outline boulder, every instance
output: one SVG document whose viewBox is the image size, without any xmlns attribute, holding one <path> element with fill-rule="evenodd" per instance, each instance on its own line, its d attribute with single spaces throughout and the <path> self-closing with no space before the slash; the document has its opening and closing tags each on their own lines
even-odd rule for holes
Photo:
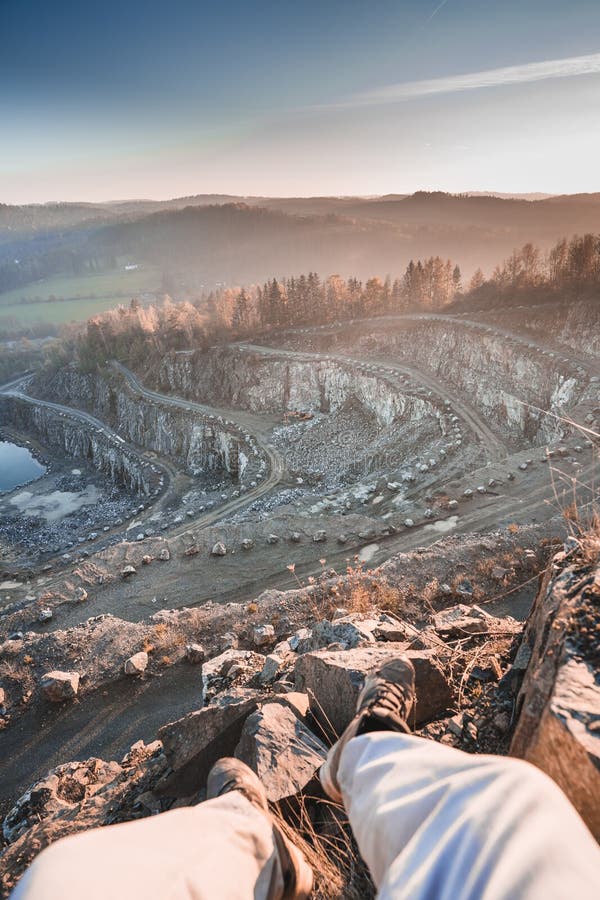
<svg viewBox="0 0 600 900">
<path fill-rule="evenodd" d="M 166 561 L 170 560 L 170 553 L 169 548 L 165 547 L 160 550 L 158 555 L 158 559 L 162 561 Z"/>
<path fill-rule="evenodd" d="M 143 673 L 147 669 L 149 658 L 148 653 L 144 651 L 140 651 L 127 659 L 124 665 L 124 672 L 128 675 L 138 675 Z"/>
<path fill-rule="evenodd" d="M 257 708 L 257 696 L 254 692 L 240 689 L 218 697 L 215 702 L 162 727 L 157 735 L 162 742 L 168 762 L 173 769 L 179 770 L 193 763 L 199 786 L 205 779 L 212 764 L 222 756 L 231 756 L 239 740 L 245 719 Z"/>
<path fill-rule="evenodd" d="M 600 567 L 585 557 L 585 549 L 581 547 L 579 553 L 562 553 L 556 556 L 542 583 L 528 619 L 519 653 L 521 669 L 528 662 L 516 706 L 520 711 L 510 750 L 511 755 L 523 758 L 536 765 L 554 779 L 569 798 L 596 838 L 600 840 L 600 732 L 600 686 L 597 673 L 600 648 Z"/>
<path fill-rule="evenodd" d="M 212 546 L 211 555 L 219 557 L 221 556 L 225 556 L 227 552 L 226 546 L 223 542 L 219 541 Z"/>
<path fill-rule="evenodd" d="M 203 646 L 197 643 L 191 643 L 186 645 L 185 652 L 187 661 L 194 665 L 203 665 L 205 658 L 205 651 Z"/>
<path fill-rule="evenodd" d="M 153 557 L 147 554 L 142 557 L 142 564 L 145 565 L 149 565 L 153 562 Z"/>
<path fill-rule="evenodd" d="M 310 629 L 306 628 L 301 628 L 287 640 L 292 651 L 297 652 L 301 652 L 300 648 L 304 645 L 305 642 L 310 640 L 312 633 Z"/>
<path fill-rule="evenodd" d="M 459 604 L 434 615 L 433 620 L 433 627 L 438 634 L 446 638 L 463 637 L 470 635 L 486 633 L 511 633 L 516 634 L 521 631 L 522 625 L 510 617 L 502 618 L 494 617 L 476 605 Z"/>
<path fill-rule="evenodd" d="M 327 537 L 326 531 L 322 530 L 321 530 L 314 533 L 312 538 L 313 542 L 322 542 L 326 541 Z"/>
<path fill-rule="evenodd" d="M 300 543 L 302 538 L 301 534 L 298 532 L 292 532 L 290 536 L 290 540 L 295 543 Z"/>
<path fill-rule="evenodd" d="M 46 699 L 54 703 L 61 702 L 72 699 L 77 696 L 80 676 L 78 672 L 74 671 L 66 671 L 54 670 L 43 675 L 40 683 L 43 694 Z"/>
<path fill-rule="evenodd" d="M 279 538 L 277 535 L 273 534 L 269 534 L 267 538 L 267 543 L 273 545 L 278 543 L 279 542 Z"/>
<path fill-rule="evenodd" d="M 205 692 L 215 689 L 226 687 L 225 679 L 231 679 L 236 675 L 235 668 L 240 675 L 240 667 L 251 675 L 261 670 L 265 662 L 265 657 L 253 651 L 230 648 L 204 663 L 202 673 L 202 679 Z"/>
<path fill-rule="evenodd" d="M 127 578 L 131 576 L 136 574 L 137 570 L 133 565 L 127 565 L 121 570 L 121 574 L 123 578 Z"/>
<path fill-rule="evenodd" d="M 309 694 L 311 711 L 327 733 L 341 734 L 354 715 L 358 695 L 369 672 L 401 653 L 407 656 L 415 666 L 417 699 L 414 724 L 419 725 L 445 710 L 452 703 L 452 691 L 435 653 L 430 650 L 406 650 L 407 645 L 400 643 L 373 646 L 341 651 L 320 650 L 308 653 L 298 659 L 295 668 L 295 682 L 298 690 Z"/>
<path fill-rule="evenodd" d="M 292 797 L 304 789 L 313 778 L 327 755 L 327 748 L 296 716 L 292 710 L 276 702 L 267 704 L 249 716 L 243 727 L 235 755 L 249 765 L 259 777 L 266 791 L 268 800 L 272 802 L 278 802 Z"/>
<path fill-rule="evenodd" d="M 259 678 L 261 684 L 270 684 L 276 679 L 280 672 L 283 662 L 282 657 L 274 653 L 267 655 L 263 668 L 260 673 Z"/>
<path fill-rule="evenodd" d="M 246 538 L 242 540 L 241 545 L 242 549 L 247 551 L 248 550 L 252 549 L 254 546 L 254 542 L 251 538 Z"/>
<path fill-rule="evenodd" d="M 333 621 L 321 620 L 313 626 L 311 635 L 304 644 L 299 645 L 298 652 L 305 652 L 310 649 L 314 650 L 329 646 L 330 644 L 339 643 L 348 648 L 354 648 L 366 644 L 374 643 L 375 639 L 372 632 L 373 629 L 368 627 L 368 623 L 363 622 L 350 616 L 344 616 Z"/>
<path fill-rule="evenodd" d="M 290 708 L 297 718 L 306 725 L 310 715 L 310 703 L 308 694 L 291 690 L 286 692 L 277 694 L 274 701 Z"/>
<path fill-rule="evenodd" d="M 75 598 L 76 602 L 84 602 L 88 597 L 88 592 L 82 587 L 80 586 L 76 588 L 75 594 Z"/>
<path fill-rule="evenodd" d="M 389 619 L 389 617 L 386 617 L 376 625 L 372 633 L 376 640 L 394 642 L 402 642 L 414 637 L 414 628 L 410 629 L 405 623 Z"/>
<path fill-rule="evenodd" d="M 275 631 L 273 626 L 269 624 L 256 625 L 253 630 L 253 642 L 255 646 L 260 647 L 271 644 L 275 641 Z"/>
<path fill-rule="evenodd" d="M 224 651 L 230 649 L 236 649 L 239 645 L 239 638 L 235 632 L 225 632 L 222 636 L 220 642 L 220 648 Z"/>
<path fill-rule="evenodd" d="M 48 607 L 46 607 L 41 609 L 38 615 L 38 622 L 43 624 L 53 619 L 53 611 Z"/>
</svg>

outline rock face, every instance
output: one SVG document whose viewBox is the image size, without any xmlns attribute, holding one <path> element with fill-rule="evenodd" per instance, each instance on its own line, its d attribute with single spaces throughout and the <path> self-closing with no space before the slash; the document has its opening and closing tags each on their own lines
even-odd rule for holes
<svg viewBox="0 0 600 900">
<path fill-rule="evenodd" d="M 407 320 L 398 328 L 382 327 L 377 334 L 378 345 L 408 362 L 418 357 L 432 374 L 470 398 L 475 407 L 493 424 L 517 437 L 522 436 L 541 443 L 560 432 L 560 423 L 535 411 L 527 405 L 559 414 L 581 396 L 583 386 L 574 365 L 557 367 L 557 359 L 531 352 L 526 342 L 507 340 L 504 335 L 491 332 L 484 326 L 476 326 L 437 315 L 427 317 L 426 321 Z M 485 380 L 471 377 L 474 371 L 487 373 Z"/>
<path fill-rule="evenodd" d="M 600 662 L 600 566 L 578 559 L 571 563 L 565 554 L 558 554 L 547 574 L 538 594 L 528 621 L 519 656 L 530 659 L 518 698 L 520 713 L 511 747 L 511 753 L 532 762 L 552 777 L 568 796 L 596 838 L 600 840 L 600 733 L 600 686 L 598 682 L 598 666 Z"/>
<path fill-rule="evenodd" d="M 257 708 L 257 696 L 253 691 L 241 690 L 220 696 L 213 704 L 188 714 L 176 721 L 163 726 L 157 735 L 162 742 L 169 764 L 176 770 L 180 770 L 192 763 L 199 786 L 214 762 L 222 756 L 231 756 L 239 740 L 244 721 Z"/>
<path fill-rule="evenodd" d="M 41 680 L 41 686 L 44 697 L 51 702 L 56 703 L 72 699 L 77 695 L 79 686 L 79 673 L 75 671 L 62 671 L 56 670 L 48 673 L 43 676 Z"/>
<path fill-rule="evenodd" d="M 290 708 L 279 703 L 268 703 L 246 719 L 235 755 L 249 765 L 258 775 L 267 792 L 268 799 L 273 802 L 280 801 L 295 795 L 311 781 L 327 754 L 327 748 L 296 716 Z"/>
<path fill-rule="evenodd" d="M 311 712 L 330 736 L 332 729 L 335 735 L 340 735 L 354 715 L 357 698 L 368 673 L 399 653 L 405 653 L 415 666 L 417 699 L 415 721 L 419 725 L 445 710 L 452 701 L 452 691 L 433 652 L 408 650 L 406 644 L 387 643 L 382 647 L 365 647 L 343 651 L 315 651 L 300 657 L 295 668 L 296 689 L 309 693 Z"/>
<path fill-rule="evenodd" d="M 71 458 L 86 458 L 98 469 L 107 474 L 113 483 L 126 486 L 131 491 L 148 496 L 159 490 L 160 470 L 156 466 L 152 467 L 106 428 L 93 428 L 74 411 L 72 415 L 64 415 L 51 406 L 25 397 L 1 396 L 0 401 L 0 414 L 4 422 L 9 422 L 18 429 L 38 436 L 42 443 L 57 448 Z"/>
<path fill-rule="evenodd" d="M 61 397 L 61 402 L 86 410 L 111 424 L 118 434 L 135 445 L 177 460 L 192 474 L 209 471 L 224 471 L 235 480 L 250 480 L 256 472 L 259 458 L 254 456 L 255 443 L 250 441 L 242 430 L 205 410 L 184 408 L 174 404 L 150 402 L 122 377 L 116 373 L 87 375 L 66 368 L 61 370 L 49 385 L 37 387 L 53 399 Z"/>
<path fill-rule="evenodd" d="M 320 412 L 335 412 L 350 401 L 356 401 L 375 416 L 380 425 L 388 425 L 396 418 L 420 423 L 425 416 L 438 414 L 432 405 L 401 391 L 374 373 L 363 373 L 334 359 L 315 361 L 288 357 L 277 358 L 246 349 L 242 355 L 232 347 L 219 347 L 212 350 L 185 354 L 166 354 L 162 361 L 158 376 L 159 389 L 188 396 L 218 405 L 246 409 L 258 412 L 300 411 L 309 413 Z"/>
</svg>

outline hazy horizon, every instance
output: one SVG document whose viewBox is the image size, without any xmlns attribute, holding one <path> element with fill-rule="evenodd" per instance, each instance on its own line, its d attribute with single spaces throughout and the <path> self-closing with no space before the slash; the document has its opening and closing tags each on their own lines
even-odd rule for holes
<svg viewBox="0 0 600 900">
<path fill-rule="evenodd" d="M 96 199 L 85 196 L 66 201 L 63 197 L 54 197 L 40 201 L 33 200 L 5 204 L 11 206 L 49 206 L 56 204 L 113 205 L 132 203 L 158 203 L 198 197 L 214 198 L 225 197 L 234 200 L 259 200 L 264 199 L 273 201 L 280 200 L 302 199 L 363 200 L 379 200 L 389 197 L 408 197 L 421 193 L 443 193 L 453 196 L 487 197 L 503 199 L 543 199 L 562 196 L 558 193 L 535 191 L 499 191 L 480 189 L 454 191 L 437 188 L 426 190 L 418 188 L 414 191 L 390 191 L 378 194 L 359 194 L 347 193 L 323 194 L 297 193 L 286 195 L 248 194 L 236 194 L 228 191 L 218 192 L 196 192 L 178 195 L 167 193 L 160 195 L 110 197 L 106 199 Z M 583 195 L 597 192 L 578 192 Z M 0 198 L 0 204 L 5 202 Z"/>
</svg>

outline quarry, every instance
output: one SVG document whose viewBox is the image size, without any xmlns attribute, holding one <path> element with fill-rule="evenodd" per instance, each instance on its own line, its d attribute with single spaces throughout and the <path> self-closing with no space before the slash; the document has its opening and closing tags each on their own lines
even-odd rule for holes
<svg viewBox="0 0 600 900">
<path fill-rule="evenodd" d="M 596 546 L 569 524 L 593 508 L 600 413 L 600 364 L 583 328 L 570 327 L 568 347 L 539 327 L 506 327 L 501 315 L 403 314 L 273 331 L 208 347 L 173 351 L 135 370 L 115 358 L 91 374 L 73 364 L 17 378 L 0 389 L 0 422 L 4 438 L 31 450 L 43 470 L 0 496 L 0 721 L 7 762 L 1 806 L 4 822 L 3 884 L 7 891 L 39 846 L 80 828 L 152 814 L 200 796 L 208 765 L 224 753 L 255 759 L 253 721 L 277 754 L 289 718 L 308 730 L 316 766 L 328 744 L 328 721 L 343 729 L 352 701 L 339 666 L 364 673 L 377 654 L 398 649 L 413 654 L 429 705 L 419 708 L 418 733 L 473 752 L 514 752 L 553 773 L 555 740 L 583 773 L 567 790 L 597 836 L 597 814 L 585 800 L 584 779 L 598 779 L 597 685 L 586 706 L 572 706 L 568 684 L 558 701 L 550 678 L 542 700 L 530 666 L 542 666 L 541 609 L 560 595 L 561 579 L 597 578 Z M 261 769 L 274 804 L 303 793 L 310 774 L 299 757 L 288 772 Z M 545 703 L 561 734 L 522 712 Z M 573 652 L 583 680 L 592 677 L 584 656 L 565 642 L 556 665 Z M 591 599 L 590 620 L 597 623 L 597 603 Z"/>
</svg>

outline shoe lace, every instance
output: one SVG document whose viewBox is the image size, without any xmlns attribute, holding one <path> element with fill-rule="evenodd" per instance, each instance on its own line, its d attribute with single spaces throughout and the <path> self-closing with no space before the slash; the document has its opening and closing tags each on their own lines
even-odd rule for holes
<svg viewBox="0 0 600 900">
<path fill-rule="evenodd" d="M 381 682 L 374 685 L 373 693 L 366 705 L 369 710 L 375 707 L 388 711 L 399 718 L 404 719 L 408 710 L 408 698 L 405 686 L 391 682 Z"/>
</svg>

